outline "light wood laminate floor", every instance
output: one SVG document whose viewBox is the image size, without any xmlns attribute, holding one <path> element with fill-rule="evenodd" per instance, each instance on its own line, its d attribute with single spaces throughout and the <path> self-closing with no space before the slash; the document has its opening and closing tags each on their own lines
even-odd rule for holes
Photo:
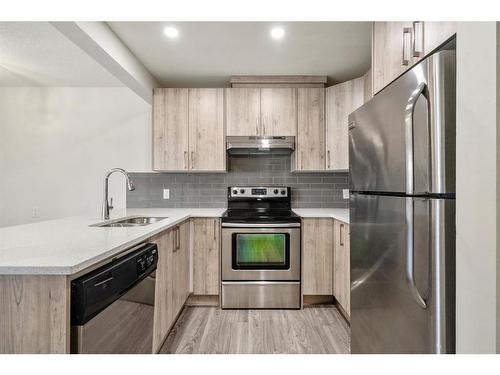
<svg viewBox="0 0 500 375">
<path fill-rule="evenodd" d="M 305 308 L 301 310 L 224 310 L 214 307 L 189 307 L 185 308 L 161 349 L 161 353 L 192 354 L 208 354 L 253 353 L 257 354 L 298 353 L 339 353 L 346 354 L 350 352 L 350 331 L 349 326 L 334 306 L 315 306 Z"/>
</svg>

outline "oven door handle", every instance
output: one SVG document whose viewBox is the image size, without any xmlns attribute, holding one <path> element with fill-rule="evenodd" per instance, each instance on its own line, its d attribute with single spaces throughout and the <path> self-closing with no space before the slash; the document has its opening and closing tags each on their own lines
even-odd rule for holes
<svg viewBox="0 0 500 375">
<path fill-rule="evenodd" d="M 221 227 L 232 228 L 284 228 L 299 227 L 302 225 L 299 223 L 278 223 L 272 224 L 268 223 L 266 224 L 246 223 L 222 223 Z"/>
</svg>

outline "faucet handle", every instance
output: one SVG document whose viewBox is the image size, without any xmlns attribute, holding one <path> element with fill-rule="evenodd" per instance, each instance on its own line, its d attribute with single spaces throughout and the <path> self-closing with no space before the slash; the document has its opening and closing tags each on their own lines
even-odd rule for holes
<svg viewBox="0 0 500 375">
<path fill-rule="evenodd" d="M 114 208 L 113 205 L 113 197 L 111 197 L 110 200 L 108 207 L 109 211 L 110 210 Z"/>
</svg>

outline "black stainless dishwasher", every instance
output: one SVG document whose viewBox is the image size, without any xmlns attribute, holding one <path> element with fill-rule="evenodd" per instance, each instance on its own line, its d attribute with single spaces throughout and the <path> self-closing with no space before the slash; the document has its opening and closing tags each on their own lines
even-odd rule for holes
<svg viewBox="0 0 500 375">
<path fill-rule="evenodd" d="M 115 353 L 119 354 L 144 353 L 152 353 L 153 322 L 154 310 L 155 274 L 158 258 L 157 244 L 144 244 L 136 249 L 72 281 L 71 288 L 71 353 Z"/>
</svg>

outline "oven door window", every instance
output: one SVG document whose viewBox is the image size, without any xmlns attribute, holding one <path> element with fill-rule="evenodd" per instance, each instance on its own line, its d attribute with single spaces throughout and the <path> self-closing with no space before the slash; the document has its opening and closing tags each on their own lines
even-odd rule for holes
<svg viewBox="0 0 500 375">
<path fill-rule="evenodd" d="M 232 239 L 232 263 L 233 269 L 267 269 L 271 270 L 282 269 L 289 269 L 290 265 L 290 242 L 288 233 L 234 233 Z"/>
</svg>

